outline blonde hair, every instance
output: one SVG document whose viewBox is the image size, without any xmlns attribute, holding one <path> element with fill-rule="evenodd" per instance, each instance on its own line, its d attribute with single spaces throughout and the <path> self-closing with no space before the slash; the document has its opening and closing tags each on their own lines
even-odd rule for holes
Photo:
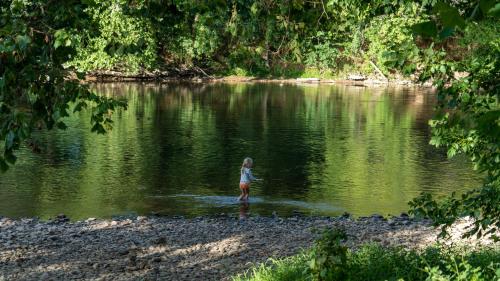
<svg viewBox="0 0 500 281">
<path fill-rule="evenodd" d="M 246 157 L 243 161 L 241 169 L 241 173 L 243 173 L 244 169 L 244 168 L 248 168 L 248 165 L 252 165 L 253 163 L 253 162 L 252 158 L 248 157 Z"/>
</svg>

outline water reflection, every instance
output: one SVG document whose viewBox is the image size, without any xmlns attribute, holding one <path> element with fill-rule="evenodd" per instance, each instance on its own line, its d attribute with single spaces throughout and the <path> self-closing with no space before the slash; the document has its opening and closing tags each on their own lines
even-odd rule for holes
<svg viewBox="0 0 500 281">
<path fill-rule="evenodd" d="M 251 186 L 251 197 L 263 199 L 252 204 L 252 213 L 268 215 L 274 211 L 288 215 L 294 210 L 318 214 L 339 214 L 346 211 L 359 215 L 396 213 L 406 209 L 408 201 L 423 190 L 442 195 L 455 191 L 464 191 L 480 184 L 479 178 L 463 159 L 448 161 L 444 153 L 428 145 L 429 135 L 427 120 L 432 116 L 433 94 L 413 89 L 376 88 L 317 85 L 239 84 L 101 84 L 93 86 L 96 91 L 109 96 L 125 96 L 129 101 L 129 110 L 116 113 L 114 130 L 103 137 L 90 133 L 89 112 L 82 112 L 67 119 L 71 129 L 59 132 L 39 133 L 43 150 L 39 156 L 23 149 L 17 165 L 0 178 L 0 215 L 48 217 L 63 211 L 74 218 L 130 213 L 145 214 L 152 212 L 174 215 L 195 215 L 224 212 L 237 213 L 241 205 L 200 201 L 196 196 L 234 198 L 238 196 L 239 168 L 243 157 L 250 156 L 255 160 L 254 173 L 266 181 Z M 193 194 L 190 198 L 176 195 Z"/>
<path fill-rule="evenodd" d="M 245 219 L 248 217 L 249 211 L 249 203 L 245 201 L 241 202 L 240 203 L 239 216 L 240 220 Z"/>
</svg>

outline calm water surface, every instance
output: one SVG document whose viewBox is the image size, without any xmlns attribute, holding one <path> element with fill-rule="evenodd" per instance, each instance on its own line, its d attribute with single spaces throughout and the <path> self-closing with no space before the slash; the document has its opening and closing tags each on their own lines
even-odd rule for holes
<svg viewBox="0 0 500 281">
<path fill-rule="evenodd" d="M 407 209 L 407 202 L 424 190 L 440 196 L 467 190 L 480 184 L 480 176 L 471 170 L 470 164 L 464 159 L 447 160 L 445 152 L 428 145 L 430 136 L 427 121 L 432 115 L 435 96 L 425 90 L 381 87 L 375 88 L 322 85 L 232 84 L 102 84 L 92 86 L 98 92 L 109 96 L 126 97 L 129 102 L 129 110 L 116 113 L 114 129 L 107 135 L 90 134 L 89 112 L 82 112 L 67 119 L 69 130 L 37 134 L 43 153 L 35 154 L 26 149 L 20 151 L 17 165 L 0 176 L 0 215 L 15 217 L 38 216 L 46 219 L 62 212 L 75 219 L 118 215 L 154 213 L 191 216 L 226 212 L 238 214 L 240 209 L 254 214 L 269 215 L 274 211 L 284 216 L 296 211 L 319 215 L 337 215 L 346 211 L 356 215 L 383 214 L 396 214 Z M 254 157 L 254 174 L 265 180 L 252 185 L 250 206 L 237 204 L 239 170 L 242 160 L 246 156 Z"/>
</svg>

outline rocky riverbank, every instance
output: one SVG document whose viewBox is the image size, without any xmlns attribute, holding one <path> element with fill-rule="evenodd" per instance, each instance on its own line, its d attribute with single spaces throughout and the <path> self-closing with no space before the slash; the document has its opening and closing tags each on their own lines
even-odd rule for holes
<svg viewBox="0 0 500 281">
<path fill-rule="evenodd" d="M 376 215 L 356 220 L 346 216 L 333 218 L 325 217 L 250 217 L 244 220 L 227 216 L 193 218 L 139 217 L 114 220 L 101 220 L 91 219 L 71 223 L 63 214 L 54 220 L 44 222 L 33 219 L 14 220 L 0 217 L 0 280 L 228 280 L 232 275 L 243 272 L 254 264 L 263 262 L 270 257 L 280 257 L 292 255 L 311 245 L 315 237 L 314 230 L 329 227 L 344 227 L 349 237 L 348 244 L 352 247 L 367 242 L 375 242 L 387 246 L 398 245 L 411 248 L 419 248 L 435 243 L 438 231 L 430 226 L 428 221 L 418 221 L 404 215 L 387 219 Z M 464 241 L 458 239 L 467 222 L 461 222 L 454 227 L 452 241 L 477 246 L 479 241 L 472 240 Z"/>
<path fill-rule="evenodd" d="M 155 82 L 160 83 L 185 81 L 198 83 L 203 82 L 246 83 L 244 82 L 262 83 L 299 84 L 335 84 L 365 86 L 388 85 L 420 86 L 431 87 L 433 83 L 427 82 L 422 84 L 414 78 L 412 79 L 400 77 L 391 79 L 381 78 L 378 76 L 369 76 L 353 74 L 348 74 L 343 77 L 331 78 L 302 78 L 264 77 L 232 76 L 214 76 L 210 75 L 198 68 L 194 69 L 179 70 L 179 69 L 144 71 L 137 73 L 128 73 L 117 71 L 94 71 L 87 73 L 85 80 L 88 82 Z"/>
</svg>

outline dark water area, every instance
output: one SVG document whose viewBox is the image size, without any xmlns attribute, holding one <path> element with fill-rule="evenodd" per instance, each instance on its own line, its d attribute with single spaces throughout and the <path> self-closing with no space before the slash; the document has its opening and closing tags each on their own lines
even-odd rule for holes
<svg viewBox="0 0 500 281">
<path fill-rule="evenodd" d="M 426 89 L 320 85 L 236 84 L 93 84 L 94 90 L 104 95 L 128 98 L 129 108 L 114 115 L 114 129 L 104 136 L 90 133 L 90 112 L 82 112 L 67 118 L 68 130 L 36 133 L 42 152 L 34 155 L 29 149 L 20 150 L 18 163 L 0 178 L 0 215 L 14 217 L 33 217 L 50 218 L 62 212 L 74 219 L 120 215 L 145 215 L 150 214 L 195 216 L 208 214 L 248 212 L 266 216 L 274 212 L 286 216 L 296 211 L 309 215 L 338 215 L 346 211 L 358 216 L 374 214 L 397 214 L 408 209 L 407 202 L 423 191 L 442 196 L 455 191 L 459 193 L 478 186 L 482 179 L 464 158 L 447 159 L 446 153 L 429 145 L 430 131 L 427 125 L 435 103 L 435 95 Z M 240 204 L 235 200 L 239 194 L 239 171 L 243 158 L 248 156 L 254 159 L 254 174 L 265 180 L 251 185 L 249 205 Z"/>
</svg>

